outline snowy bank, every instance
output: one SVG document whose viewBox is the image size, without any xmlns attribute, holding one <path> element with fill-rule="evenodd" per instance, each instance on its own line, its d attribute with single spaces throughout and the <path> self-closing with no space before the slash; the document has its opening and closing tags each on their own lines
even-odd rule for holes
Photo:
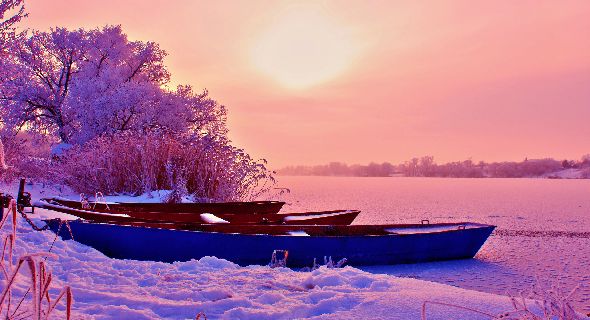
<svg viewBox="0 0 590 320">
<path fill-rule="evenodd" d="M 420 319 L 422 303 L 427 300 L 456 304 L 495 314 L 512 309 L 508 297 L 465 290 L 445 285 L 418 280 L 371 274 L 351 267 L 336 269 L 321 268 L 311 272 L 299 272 L 284 268 L 273 269 L 262 266 L 240 267 L 230 262 L 212 257 L 172 264 L 110 259 L 94 249 L 74 242 L 57 239 L 51 251 L 59 257 L 49 261 L 54 277 L 54 286 L 60 288 L 67 284 L 72 287 L 75 301 L 73 307 L 74 319 L 176 319 L 193 318 L 201 311 L 210 319 L 286 319 L 300 318 L 323 319 Z M 39 232 L 32 230 L 22 218 L 19 223 L 15 253 L 16 257 L 29 253 L 49 250 L 56 236 L 48 231 Z M 470 318 L 475 319 L 487 317 L 454 308 L 438 306 L 428 306 L 428 319 Z M 15 297 L 21 297 L 28 287 L 27 277 L 22 277 L 15 292 Z M 4 235 L 10 231 L 11 226 L 7 224 L 2 231 Z"/>
<path fill-rule="evenodd" d="M 546 174 L 542 176 L 543 178 L 558 179 L 585 179 L 590 178 L 590 168 L 568 168 L 570 169 L 566 169 L 547 174 Z"/>
</svg>

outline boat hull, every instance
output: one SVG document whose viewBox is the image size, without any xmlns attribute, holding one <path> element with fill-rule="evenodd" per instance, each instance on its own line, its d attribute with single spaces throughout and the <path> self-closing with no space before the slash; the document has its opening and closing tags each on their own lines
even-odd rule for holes
<svg viewBox="0 0 590 320">
<path fill-rule="evenodd" d="M 493 230 L 495 226 L 482 225 L 476 228 L 460 228 L 448 231 L 425 233 L 336 236 L 305 236 L 250 234 L 200 231 L 175 230 L 124 225 L 90 223 L 77 220 L 69 222 L 73 236 L 76 241 L 95 248 L 111 258 L 170 262 L 197 259 L 207 256 L 214 256 L 231 261 L 242 266 L 254 264 L 264 265 L 269 263 L 274 250 L 289 250 L 287 267 L 299 267 L 312 266 L 315 258 L 319 262 L 323 262 L 324 257 L 330 256 L 335 261 L 346 257 L 349 265 L 357 266 L 366 265 L 383 265 L 457 259 L 472 258 L 484 243 Z M 61 227 L 59 234 L 63 239 L 72 239 L 67 227 Z M 47 220 L 52 231 L 57 232 L 60 224 L 59 220 Z"/>
<path fill-rule="evenodd" d="M 252 214 L 256 213 L 263 214 L 271 214 L 278 213 L 286 202 L 276 201 L 257 201 L 255 202 L 236 202 L 214 203 L 115 203 L 109 203 L 108 206 L 102 203 L 89 203 L 93 211 L 119 213 L 127 214 L 135 212 L 156 212 L 179 213 L 194 213 L 199 214 L 203 213 L 220 214 L 228 213 L 229 214 Z M 80 201 L 67 200 L 59 198 L 50 198 L 47 199 L 75 209 L 82 209 Z"/>
<path fill-rule="evenodd" d="M 35 207 L 47 209 L 72 215 L 87 220 L 104 223 L 122 223 L 145 222 L 166 222 L 183 225 L 203 224 L 207 223 L 200 214 L 194 213 L 141 212 L 130 212 L 126 214 L 111 212 L 100 212 L 78 209 L 66 206 L 56 201 L 49 201 L 43 200 L 34 203 Z M 261 214 L 257 213 L 249 214 L 219 214 L 215 216 L 232 224 L 261 224 L 314 225 L 346 225 L 351 224 L 361 211 L 355 210 L 334 210 L 332 211 L 288 213 L 282 214 Z"/>
</svg>

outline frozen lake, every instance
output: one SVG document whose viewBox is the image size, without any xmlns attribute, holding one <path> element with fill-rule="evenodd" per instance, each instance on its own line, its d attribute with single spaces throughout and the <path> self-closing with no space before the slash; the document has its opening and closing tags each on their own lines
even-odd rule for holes
<svg viewBox="0 0 590 320">
<path fill-rule="evenodd" d="M 290 188 L 291 193 L 282 197 L 288 203 L 282 212 L 336 209 L 358 209 L 363 210 L 354 224 L 418 223 L 423 219 L 429 219 L 431 223 L 451 221 L 469 221 L 493 224 L 499 226 L 474 259 L 455 261 L 408 265 L 368 267 L 363 270 L 378 273 L 384 273 L 439 282 L 463 288 L 495 293 L 517 295 L 521 292 L 526 293 L 537 280 L 545 286 L 553 285 L 567 293 L 579 284 L 579 289 L 573 296 L 575 308 L 590 313 L 590 180 L 508 179 L 387 178 L 325 177 L 296 177 L 280 176 L 278 186 Z"/>
</svg>

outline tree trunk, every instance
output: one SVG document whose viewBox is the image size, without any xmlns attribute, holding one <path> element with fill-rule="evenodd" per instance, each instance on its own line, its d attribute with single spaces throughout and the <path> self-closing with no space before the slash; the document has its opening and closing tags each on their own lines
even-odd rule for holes
<svg viewBox="0 0 590 320">
<path fill-rule="evenodd" d="M 5 163 L 4 147 L 1 138 L 0 140 L 0 170 L 4 170 L 8 168 L 7 167 Z"/>
<path fill-rule="evenodd" d="M 58 131 L 58 134 L 61 140 L 61 142 L 68 144 L 69 144 L 69 139 L 68 134 L 67 136 L 61 127 Z"/>
<path fill-rule="evenodd" d="M 61 106 L 60 108 L 56 108 L 55 113 L 56 113 L 55 120 L 55 124 L 57 125 L 58 129 L 58 135 L 61 140 L 61 142 L 65 143 L 69 143 L 69 136 L 66 134 L 65 129 L 65 124 L 62 115 L 61 110 Z"/>
</svg>

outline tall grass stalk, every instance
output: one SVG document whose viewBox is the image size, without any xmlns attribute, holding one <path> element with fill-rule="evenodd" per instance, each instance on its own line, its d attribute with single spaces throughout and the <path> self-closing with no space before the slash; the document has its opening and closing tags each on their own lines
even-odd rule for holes
<svg viewBox="0 0 590 320">
<path fill-rule="evenodd" d="M 57 258 L 55 254 L 45 252 L 28 254 L 19 258 L 15 265 L 13 265 L 13 252 L 16 238 L 17 212 L 16 200 L 12 199 L 9 204 L 8 212 L 0 223 L 0 230 L 4 230 L 4 225 L 10 216 L 12 216 L 12 228 L 11 233 L 2 237 L 2 255 L 0 258 L 0 267 L 4 281 L 4 287 L 0 294 L 0 315 L 5 311 L 5 319 L 15 319 L 18 317 L 24 317 L 37 320 L 48 319 L 60 301 L 65 298 L 66 304 L 66 319 L 70 319 L 73 300 L 72 290 L 69 286 L 65 286 L 57 296 L 52 300 L 49 291 L 53 277 L 45 261 L 48 258 Z M 19 312 L 20 303 L 15 310 L 11 310 L 12 293 L 14 284 L 24 264 L 28 267 L 30 274 L 32 297 L 30 310 Z"/>
<path fill-rule="evenodd" d="M 522 295 L 518 297 L 511 296 L 510 299 L 513 309 L 496 315 L 476 309 L 476 308 L 449 303 L 432 301 L 426 301 L 422 304 L 421 315 L 421 320 L 427 320 L 427 312 L 426 308 L 427 304 L 432 304 L 465 310 L 483 315 L 495 320 L 499 319 L 506 320 L 581 320 L 585 318 L 574 310 L 570 303 L 571 298 L 578 288 L 577 286 L 567 294 L 564 294 L 554 286 L 549 289 L 543 288 L 538 281 L 527 298 Z"/>
</svg>

